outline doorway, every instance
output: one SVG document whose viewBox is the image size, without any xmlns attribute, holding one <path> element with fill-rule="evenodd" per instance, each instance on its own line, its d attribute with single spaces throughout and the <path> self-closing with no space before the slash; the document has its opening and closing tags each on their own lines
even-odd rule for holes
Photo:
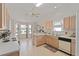
<svg viewBox="0 0 79 59">
<path fill-rule="evenodd" d="M 32 38 L 32 25 L 28 24 L 27 25 L 25 24 L 16 24 L 16 34 L 15 35 L 20 39 L 27 39 Z"/>
</svg>

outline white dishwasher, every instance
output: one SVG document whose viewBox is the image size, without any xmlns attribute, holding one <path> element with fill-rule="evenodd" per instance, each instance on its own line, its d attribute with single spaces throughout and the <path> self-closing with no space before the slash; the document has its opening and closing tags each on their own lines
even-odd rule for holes
<svg viewBox="0 0 79 59">
<path fill-rule="evenodd" d="M 71 43 L 71 39 L 63 38 L 60 37 L 59 40 L 59 49 L 70 54 L 70 49 L 71 45 L 70 47 Z"/>
</svg>

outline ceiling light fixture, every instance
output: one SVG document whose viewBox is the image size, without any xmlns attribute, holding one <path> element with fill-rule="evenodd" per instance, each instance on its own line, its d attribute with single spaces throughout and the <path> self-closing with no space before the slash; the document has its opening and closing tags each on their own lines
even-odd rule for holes
<svg viewBox="0 0 79 59">
<path fill-rule="evenodd" d="M 41 6 L 43 3 L 37 3 L 36 6 L 37 7 Z"/>
<path fill-rule="evenodd" d="M 55 5 L 54 8 L 57 8 Z"/>
</svg>

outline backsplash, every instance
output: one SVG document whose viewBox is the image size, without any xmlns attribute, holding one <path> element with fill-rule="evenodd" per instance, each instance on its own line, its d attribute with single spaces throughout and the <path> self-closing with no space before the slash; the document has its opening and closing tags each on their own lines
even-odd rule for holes
<svg viewBox="0 0 79 59">
<path fill-rule="evenodd" d="M 46 20 L 44 21 L 35 23 L 34 26 L 34 32 L 37 33 L 48 34 L 52 34 L 52 21 L 50 20 Z"/>
<path fill-rule="evenodd" d="M 62 35 L 67 36 L 76 36 L 75 31 L 62 31 L 56 32 L 58 31 L 53 31 L 52 34 L 58 36 L 64 36 Z"/>
<path fill-rule="evenodd" d="M 59 36 L 64 35 L 64 31 L 54 31 L 53 30 L 52 35 Z"/>
<path fill-rule="evenodd" d="M 64 33 L 65 35 L 70 36 L 76 36 L 76 32 L 71 30 L 72 31 L 65 31 Z M 66 34 L 66 33 L 67 33 L 68 34 Z"/>
</svg>

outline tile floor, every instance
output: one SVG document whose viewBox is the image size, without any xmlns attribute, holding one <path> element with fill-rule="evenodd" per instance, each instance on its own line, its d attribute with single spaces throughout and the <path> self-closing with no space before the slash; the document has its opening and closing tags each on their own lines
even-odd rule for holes
<svg viewBox="0 0 79 59">
<path fill-rule="evenodd" d="M 68 55 L 64 53 L 59 51 L 53 52 L 44 47 L 44 45 L 37 47 L 33 46 L 32 39 L 23 39 L 21 40 L 20 41 L 20 56 L 68 56 Z"/>
</svg>

